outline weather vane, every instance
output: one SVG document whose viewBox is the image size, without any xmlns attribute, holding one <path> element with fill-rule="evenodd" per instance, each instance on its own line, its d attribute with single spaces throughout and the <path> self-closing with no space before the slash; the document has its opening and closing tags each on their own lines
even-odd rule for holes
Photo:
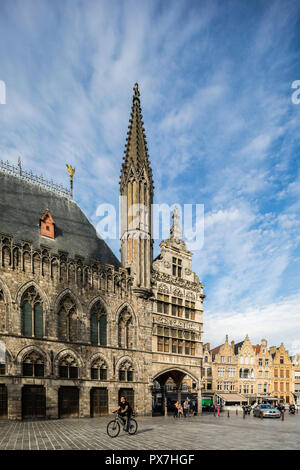
<svg viewBox="0 0 300 470">
<path fill-rule="evenodd" d="M 67 167 L 70 178 L 70 189 L 71 197 L 73 197 L 73 176 L 75 172 L 75 168 L 71 167 L 73 166 L 71 165 L 66 164 L 66 168 Z"/>
</svg>

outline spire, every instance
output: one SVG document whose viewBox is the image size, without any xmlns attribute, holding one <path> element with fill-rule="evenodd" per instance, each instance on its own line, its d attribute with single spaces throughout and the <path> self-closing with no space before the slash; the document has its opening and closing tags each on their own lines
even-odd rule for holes
<svg viewBox="0 0 300 470">
<path fill-rule="evenodd" d="M 120 183 L 122 187 L 127 182 L 132 170 L 137 178 L 146 171 L 152 190 L 153 190 L 152 172 L 149 159 L 145 130 L 143 124 L 140 100 L 140 94 L 138 85 L 136 82 L 133 89 L 134 90 L 131 112 L 128 129 L 125 148 L 121 173 L 121 178 Z"/>
</svg>

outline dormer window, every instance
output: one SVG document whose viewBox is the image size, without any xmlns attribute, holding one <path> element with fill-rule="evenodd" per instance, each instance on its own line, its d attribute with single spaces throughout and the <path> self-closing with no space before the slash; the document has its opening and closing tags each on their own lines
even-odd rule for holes
<svg viewBox="0 0 300 470">
<path fill-rule="evenodd" d="M 55 239 L 55 225 L 52 217 L 49 210 L 46 210 L 42 217 L 41 218 L 40 223 L 41 231 L 41 235 L 46 237 L 48 238 Z"/>
<path fill-rule="evenodd" d="M 182 267 L 182 260 L 178 258 L 174 257 L 172 259 L 172 272 L 173 276 L 181 277 Z"/>
</svg>

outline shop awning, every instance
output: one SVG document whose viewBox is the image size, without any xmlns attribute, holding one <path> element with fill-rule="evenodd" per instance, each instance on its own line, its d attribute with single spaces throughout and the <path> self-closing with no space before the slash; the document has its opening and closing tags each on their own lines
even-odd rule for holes
<svg viewBox="0 0 300 470">
<path fill-rule="evenodd" d="M 236 402 L 234 403 L 248 402 L 247 398 L 244 395 L 235 393 L 230 393 L 228 394 L 217 394 L 218 398 L 219 397 L 226 402 Z"/>
<path fill-rule="evenodd" d="M 277 397 L 267 396 L 261 396 L 257 395 L 257 399 L 260 399 L 274 401 L 279 399 Z"/>
</svg>

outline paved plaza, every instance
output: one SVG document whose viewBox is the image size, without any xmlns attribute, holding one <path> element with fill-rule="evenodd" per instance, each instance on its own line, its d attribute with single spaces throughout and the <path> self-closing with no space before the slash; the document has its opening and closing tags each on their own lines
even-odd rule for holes
<svg viewBox="0 0 300 470">
<path fill-rule="evenodd" d="M 110 418 L 78 419 L 67 419 L 61 420 L 21 422 L 9 421 L 0 421 L 0 450 L 29 450 L 126 450 L 154 450 L 239 449 L 300 449 L 300 415 L 291 416 L 287 414 L 284 421 L 278 420 L 263 420 L 249 416 L 244 419 L 240 416 L 232 415 L 229 419 L 225 413 L 219 418 L 209 414 L 204 414 L 200 417 L 193 417 L 177 420 L 170 416 L 166 417 L 141 417 L 137 418 L 139 426 L 138 433 L 133 436 L 129 436 L 122 431 L 118 437 L 113 439 L 106 435 L 106 425 Z"/>
</svg>

